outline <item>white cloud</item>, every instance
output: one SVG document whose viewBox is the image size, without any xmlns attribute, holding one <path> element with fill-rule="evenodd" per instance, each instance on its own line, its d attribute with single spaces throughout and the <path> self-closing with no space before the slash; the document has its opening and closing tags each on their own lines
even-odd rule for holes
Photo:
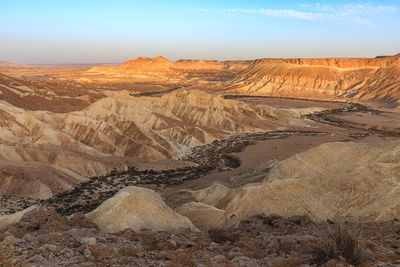
<svg viewBox="0 0 400 267">
<path fill-rule="evenodd" d="M 316 3 L 312 4 L 302 4 L 301 7 L 304 8 L 316 11 L 321 11 L 325 12 L 330 11 L 333 9 L 330 6 L 321 4 L 319 3 Z"/>
<path fill-rule="evenodd" d="M 208 12 L 209 10 L 205 8 L 191 8 L 186 10 L 193 11 L 204 12 Z"/>
<path fill-rule="evenodd" d="M 359 4 L 355 5 L 345 5 L 343 8 L 343 13 L 346 14 L 370 14 L 374 13 L 391 12 L 395 12 L 397 9 L 395 7 L 391 6 L 374 6 Z"/>
<path fill-rule="evenodd" d="M 267 16 L 274 17 L 290 17 L 299 19 L 312 20 L 313 20 L 322 16 L 324 15 L 320 13 L 306 12 L 304 12 L 296 10 L 284 9 L 229 9 L 228 12 L 232 14 L 239 13 L 256 13 Z"/>
<path fill-rule="evenodd" d="M 373 24 L 370 22 L 374 16 L 397 12 L 397 8 L 393 6 L 375 6 L 360 4 L 345 5 L 340 7 L 335 8 L 330 6 L 317 3 L 313 4 L 307 4 L 301 5 L 301 9 L 242 9 L 236 8 L 227 10 L 227 14 L 231 15 L 243 13 L 251 13 L 258 14 L 270 17 L 274 17 L 291 18 L 304 20 L 335 21 L 348 21 L 363 25 Z"/>
<path fill-rule="evenodd" d="M 285 17 L 289 17 L 301 19 L 310 20 L 314 20 L 323 16 L 323 14 L 310 12 L 306 12 L 295 10 L 281 9 L 277 10 L 271 9 L 260 9 L 259 12 L 264 15 L 267 16 Z"/>
</svg>

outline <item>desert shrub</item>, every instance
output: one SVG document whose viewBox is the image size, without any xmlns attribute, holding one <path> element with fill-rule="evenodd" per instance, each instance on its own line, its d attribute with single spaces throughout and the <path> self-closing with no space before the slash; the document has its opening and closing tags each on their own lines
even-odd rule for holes
<svg viewBox="0 0 400 267">
<path fill-rule="evenodd" d="M 15 257 L 14 250 L 13 246 L 9 243 L 0 243 L 0 266 L 3 267 L 11 267 L 16 266 L 13 262 L 13 261 Z"/>
<path fill-rule="evenodd" d="M 316 245 L 317 259 L 317 263 L 320 264 L 325 263 L 332 259 L 338 258 L 340 256 L 344 257 L 348 263 L 356 265 L 360 264 L 365 261 L 363 250 L 358 241 L 346 231 L 343 226 L 338 225 L 333 233 L 329 233 L 327 240 L 323 242 Z"/>
<path fill-rule="evenodd" d="M 228 241 L 232 242 L 232 243 L 238 240 L 239 237 L 238 234 L 226 231 L 225 229 L 211 229 L 213 230 L 209 230 L 208 233 L 210 238 L 213 242 L 222 244 Z"/>
<path fill-rule="evenodd" d="M 224 154 L 223 156 L 225 163 L 226 166 L 230 168 L 236 168 L 240 167 L 241 163 L 240 159 L 237 158 L 229 155 Z"/>
</svg>

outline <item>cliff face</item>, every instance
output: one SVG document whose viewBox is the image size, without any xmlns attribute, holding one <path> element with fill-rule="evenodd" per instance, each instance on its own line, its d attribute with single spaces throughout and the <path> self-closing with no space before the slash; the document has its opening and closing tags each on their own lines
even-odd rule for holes
<svg viewBox="0 0 400 267">
<path fill-rule="evenodd" d="M 396 66 L 400 65 L 400 56 L 396 55 L 397 56 L 390 56 L 375 58 L 301 58 L 285 59 L 281 58 L 275 59 L 274 58 L 268 59 L 260 59 L 255 61 L 255 63 L 286 63 L 298 65 L 326 66 L 333 67 L 348 69 L 356 68 L 377 67 L 387 67 Z"/>
<path fill-rule="evenodd" d="M 382 100 L 389 102 L 396 103 L 400 97 L 400 57 L 396 56 L 389 57 L 368 59 L 354 58 L 301 59 L 261 59 L 256 61 L 247 69 L 237 75 L 231 82 L 232 86 L 230 92 L 273 96 L 311 98 L 322 99 L 345 99 L 349 98 L 359 100 Z"/>
</svg>

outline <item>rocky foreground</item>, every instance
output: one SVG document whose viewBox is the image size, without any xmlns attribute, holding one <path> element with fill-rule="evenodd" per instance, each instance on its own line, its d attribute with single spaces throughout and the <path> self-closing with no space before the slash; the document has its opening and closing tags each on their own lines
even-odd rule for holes
<svg viewBox="0 0 400 267">
<path fill-rule="evenodd" d="M 329 143 L 301 153 L 275 164 L 263 181 L 231 189 L 218 184 L 196 191 L 176 192 L 191 195 L 187 202 L 179 207 L 171 208 L 154 190 L 132 186 L 126 187 L 87 214 L 75 210 L 71 216 L 64 216 L 43 202 L 17 213 L 0 217 L 1 254 L 8 250 L 11 261 L 32 266 L 108 266 L 302 266 L 400 266 L 400 231 L 398 191 L 398 179 L 400 143 L 396 141 L 381 144 L 345 143 Z"/>
<path fill-rule="evenodd" d="M 195 232 L 187 230 L 177 231 L 157 231 L 145 230 L 137 232 L 126 230 L 115 233 L 103 233 L 81 213 L 70 217 L 65 217 L 51 209 L 39 208 L 31 211 L 24 216 L 21 221 L 8 227 L 0 235 L 4 248 L 9 244 L 14 244 L 14 256 L 12 261 L 31 266 L 236 266 L 387 266 L 398 266 L 400 262 L 400 221 L 396 219 L 391 221 L 376 223 L 344 223 L 340 225 L 327 221 L 316 223 L 306 216 L 295 216 L 283 218 L 277 215 L 257 216 L 242 221 L 237 225 L 207 232 Z"/>
</svg>

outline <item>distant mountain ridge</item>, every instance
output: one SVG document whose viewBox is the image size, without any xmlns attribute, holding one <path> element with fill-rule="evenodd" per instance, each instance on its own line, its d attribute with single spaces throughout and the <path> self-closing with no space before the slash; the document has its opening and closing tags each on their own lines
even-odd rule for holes
<svg viewBox="0 0 400 267">
<path fill-rule="evenodd" d="M 13 63 L 6 61 L 0 61 L 0 69 L 13 69 L 30 68 L 34 68 L 35 66 L 24 64 L 19 64 Z"/>
<path fill-rule="evenodd" d="M 161 56 L 154 57 L 156 58 L 140 57 L 134 60 L 128 60 L 120 66 L 114 67 L 94 67 L 89 70 L 89 72 L 106 72 L 129 73 L 197 73 L 218 72 L 231 71 L 238 72 L 248 67 L 253 62 L 250 60 L 224 61 L 208 60 L 191 60 L 183 59 L 176 61 L 171 61 L 166 58 Z"/>
</svg>

